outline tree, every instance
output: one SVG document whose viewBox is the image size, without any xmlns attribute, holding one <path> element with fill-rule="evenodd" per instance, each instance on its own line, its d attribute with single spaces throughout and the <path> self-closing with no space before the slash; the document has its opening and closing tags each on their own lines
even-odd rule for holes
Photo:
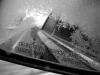
<svg viewBox="0 0 100 75">
<path fill-rule="evenodd" d="M 100 38 L 98 37 L 97 34 L 91 32 L 91 33 L 89 31 L 85 31 L 82 26 L 78 25 L 78 29 L 76 29 L 74 33 L 72 33 L 71 38 L 72 39 L 72 42 L 74 45 L 76 45 L 82 48 L 82 49 L 85 49 L 83 50 L 86 55 L 89 55 L 90 57 L 94 58 L 94 59 L 99 60 L 100 59 L 100 55 L 99 54 L 100 54 L 100 50 L 99 50 L 100 49 Z M 91 56 L 90 55 L 91 55 Z"/>
</svg>

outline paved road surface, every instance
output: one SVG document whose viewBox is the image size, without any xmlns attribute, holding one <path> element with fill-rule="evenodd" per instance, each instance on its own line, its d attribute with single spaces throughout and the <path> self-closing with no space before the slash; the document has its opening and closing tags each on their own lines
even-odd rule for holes
<svg viewBox="0 0 100 75">
<path fill-rule="evenodd" d="M 40 70 L 27 67 L 15 64 L 4 61 L 0 60 L 0 75 L 41 75 L 39 74 L 44 75 L 45 75 L 44 73 L 48 74 L 45 72 Z M 59 74 L 50 73 L 48 72 L 49 75 L 57 75 Z"/>
</svg>

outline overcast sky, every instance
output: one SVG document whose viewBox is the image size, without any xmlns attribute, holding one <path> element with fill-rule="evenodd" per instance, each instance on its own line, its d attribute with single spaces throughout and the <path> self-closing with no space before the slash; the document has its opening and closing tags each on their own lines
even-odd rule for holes
<svg viewBox="0 0 100 75">
<path fill-rule="evenodd" d="M 2 0 L 5 2 L 2 2 L 2 14 L 3 12 L 2 17 L 3 15 L 2 19 L 3 18 L 2 22 L 4 22 L 1 24 L 6 25 L 8 25 L 13 23 L 14 20 L 16 15 L 20 15 L 18 14 L 18 10 L 22 9 L 23 10 L 24 10 L 29 7 L 29 8 L 34 9 L 34 8 L 47 10 L 48 9 L 50 8 L 53 9 L 53 14 L 57 14 L 61 15 L 61 18 L 68 21 L 73 24 L 78 23 L 80 23 L 80 25 L 86 25 L 84 26 L 86 29 L 86 31 L 91 31 L 89 32 L 93 31 L 93 32 L 100 28 L 100 24 L 99 26 L 100 20 L 100 0 Z M 90 29 L 87 28 L 90 27 Z"/>
</svg>

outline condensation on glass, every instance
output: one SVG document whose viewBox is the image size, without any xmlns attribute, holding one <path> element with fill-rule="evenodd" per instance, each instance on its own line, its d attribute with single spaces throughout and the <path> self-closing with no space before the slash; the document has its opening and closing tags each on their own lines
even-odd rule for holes
<svg viewBox="0 0 100 75">
<path fill-rule="evenodd" d="M 40 0 L 42 1 L 37 0 L 31 1 L 33 0 L 11 0 L 9 1 L 5 0 L 1 3 L 0 12 L 0 48 L 17 54 L 29 57 L 34 58 L 45 60 L 52 62 L 58 63 L 62 65 L 72 67 L 86 69 L 90 70 L 93 68 L 99 71 L 100 71 L 100 46 L 100 30 L 99 32 L 100 27 L 99 23 L 100 17 L 100 1 L 98 0 L 50 0 Z"/>
</svg>

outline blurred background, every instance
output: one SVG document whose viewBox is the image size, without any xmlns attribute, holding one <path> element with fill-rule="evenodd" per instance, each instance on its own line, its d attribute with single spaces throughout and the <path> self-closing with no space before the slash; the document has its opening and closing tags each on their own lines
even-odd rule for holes
<svg viewBox="0 0 100 75">
<path fill-rule="evenodd" d="M 57 74 L 53 73 L 40 70 L 39 69 L 31 68 L 20 65 L 15 64 L 8 62 L 0 60 L 0 75 L 59 75 L 61 74 Z"/>
<path fill-rule="evenodd" d="M 33 9 L 37 9 L 37 11 L 47 11 L 50 9 L 54 10 L 53 11 L 52 14 L 53 16 L 58 15 L 60 15 L 60 19 L 63 21 L 66 21 L 69 26 L 70 26 L 69 28 L 76 26 L 76 31 L 72 34 L 71 35 L 71 40 L 75 47 L 77 49 L 81 47 L 81 48 L 80 50 L 83 51 L 82 49 L 86 49 L 84 51 L 84 54 L 89 55 L 89 52 L 92 56 L 88 56 L 94 59 L 99 62 L 100 62 L 100 30 L 100 12 L 100 0 L 0 0 L 2 1 L 0 5 L 0 42 L 1 44 L 3 38 L 4 40 L 8 39 L 7 32 L 7 27 L 11 25 L 18 25 L 18 28 L 16 29 L 11 29 L 10 28 L 9 33 L 13 35 L 18 32 L 19 34 L 15 36 L 10 40 L 7 42 L 11 43 L 6 45 L 4 44 L 0 45 L 0 48 L 3 49 L 7 50 L 7 49 L 11 50 L 11 48 L 14 44 L 20 37 L 20 36 L 24 33 L 20 31 L 25 27 L 25 28 L 29 27 L 27 26 L 32 24 L 30 23 L 34 23 L 34 20 L 30 18 L 28 18 L 25 20 L 22 19 L 27 16 L 26 14 L 26 10 L 32 11 Z M 53 73 L 50 73 L 43 71 L 31 68 L 26 67 L 24 66 L 18 65 L 0 60 L 0 75 L 36 75 L 36 74 L 40 75 L 46 73 L 46 75 L 57 75 Z M 62 26 L 62 30 L 60 27 L 59 33 L 61 30 L 61 34 L 63 34 L 64 32 L 64 35 L 61 35 L 61 36 L 65 37 L 65 32 L 65 31 L 69 29 L 67 27 L 63 28 Z M 38 34 L 36 34 L 39 29 L 37 28 L 32 30 L 33 32 L 31 36 L 34 37 L 36 36 Z M 84 35 L 88 36 L 88 38 L 84 36 Z M 30 41 L 26 40 L 24 41 L 28 41 L 28 42 Z M 66 39 L 69 40 L 70 42 L 70 39 Z M 82 38 L 85 37 L 85 39 Z M 78 25 L 78 30 L 77 28 Z M 66 40 L 65 38 L 62 39 L 64 39 Z M 67 32 L 69 32 L 68 30 Z M 69 34 L 68 36 L 70 36 Z M 36 38 L 32 38 L 34 39 Z M 77 43 L 78 41 L 78 45 Z M 87 52 L 88 54 L 86 54 Z M 60 37 L 60 34 L 59 36 Z"/>
</svg>

